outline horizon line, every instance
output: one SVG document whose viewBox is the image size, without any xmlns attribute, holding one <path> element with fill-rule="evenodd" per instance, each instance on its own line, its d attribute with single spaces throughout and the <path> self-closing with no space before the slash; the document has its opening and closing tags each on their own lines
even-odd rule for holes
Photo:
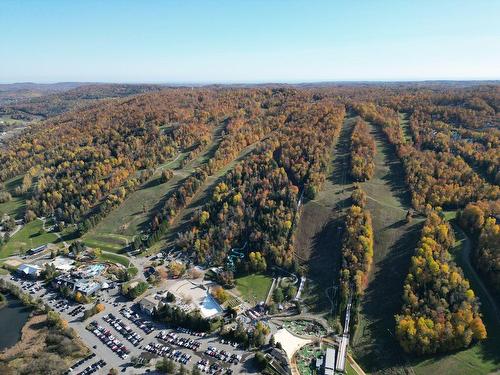
<svg viewBox="0 0 500 375">
<path fill-rule="evenodd" d="M 283 80 L 271 81 L 234 81 L 230 80 L 224 81 L 160 81 L 151 81 L 147 80 L 141 81 L 86 81 L 71 80 L 53 81 L 0 81 L 0 85 L 33 84 L 44 85 L 67 84 L 75 83 L 86 84 L 134 84 L 139 85 L 143 84 L 160 85 L 195 85 L 199 86 L 218 85 L 288 85 L 320 84 L 335 83 L 414 83 L 437 82 L 495 82 L 500 81 L 500 78 L 451 78 L 395 79 L 355 79 L 321 80 L 293 80 L 287 81 Z"/>
</svg>

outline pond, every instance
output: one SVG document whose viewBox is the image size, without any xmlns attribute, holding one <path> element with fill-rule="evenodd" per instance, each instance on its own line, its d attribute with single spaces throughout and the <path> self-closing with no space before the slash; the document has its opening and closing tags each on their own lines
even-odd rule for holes
<svg viewBox="0 0 500 375">
<path fill-rule="evenodd" d="M 29 318 L 30 313 L 30 309 L 26 308 L 18 299 L 10 295 L 6 295 L 8 302 L 6 306 L 0 309 L 0 351 L 6 348 L 8 348 L 16 344 L 21 339 L 21 330 Z"/>
</svg>

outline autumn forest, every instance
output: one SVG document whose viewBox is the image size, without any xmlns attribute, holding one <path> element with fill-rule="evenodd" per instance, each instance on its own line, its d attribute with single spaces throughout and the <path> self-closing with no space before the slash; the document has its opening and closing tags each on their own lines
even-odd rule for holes
<svg viewBox="0 0 500 375">
<path fill-rule="evenodd" d="M 398 183 L 409 204 L 398 209 L 404 219 L 396 224 L 415 233 L 398 259 L 399 285 L 393 285 L 396 311 L 388 310 L 385 315 L 395 352 L 401 351 L 401 358 L 427 358 L 438 353 L 444 355 L 483 344 L 498 332 L 498 315 L 500 296 L 500 88 L 499 84 L 334 84 L 328 85 L 171 88 L 148 85 L 137 87 L 85 86 L 61 93 L 2 107 L 1 113 L 42 117 L 0 147 L 0 205 L 23 201 L 16 218 L 29 223 L 41 217 L 51 217 L 69 241 L 84 240 L 100 229 L 108 216 L 120 212 L 130 197 L 149 186 L 165 187 L 156 202 L 142 204 L 140 229 L 120 253 L 175 247 L 201 267 L 223 266 L 221 284 L 230 283 L 233 277 L 278 269 L 309 277 L 321 287 L 339 286 L 331 308 L 320 313 L 335 324 L 342 324 L 347 301 L 352 299 L 351 337 L 363 337 L 371 292 L 378 273 L 391 272 L 381 254 L 380 211 L 373 208 L 382 201 L 375 193 L 381 160 L 389 159 L 400 166 Z M 327 228 L 337 243 L 322 244 L 327 258 L 335 259 L 327 286 L 314 274 L 313 257 L 304 257 L 298 235 L 304 224 L 304 206 L 319 205 L 336 177 L 334 169 L 340 170 L 338 179 L 351 182 L 330 200 L 335 207 L 335 224 Z M 463 257 L 460 240 L 471 244 L 471 252 Z M 484 294 L 496 301 L 497 307 L 487 305 Z M 227 260 L 237 251 L 239 255 L 232 265 Z M 366 366 L 375 372 L 381 369 L 371 362 Z M 125 225 L 116 231 L 129 236 Z M 2 247 L 8 246 L 8 235 L 0 243 Z M 341 156 L 337 142 L 346 150 Z M 385 182 L 394 191 L 394 181 Z M 351 341 L 356 355 L 356 338 Z"/>
</svg>

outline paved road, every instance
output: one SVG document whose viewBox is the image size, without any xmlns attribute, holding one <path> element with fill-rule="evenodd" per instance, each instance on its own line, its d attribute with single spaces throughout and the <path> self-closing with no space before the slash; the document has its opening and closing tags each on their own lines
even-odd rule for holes
<svg viewBox="0 0 500 375">
<path fill-rule="evenodd" d="M 472 242 L 465 232 L 457 225 L 453 223 L 454 230 L 459 233 L 460 233 L 463 238 L 461 256 L 462 260 L 467 268 L 468 272 L 473 276 L 475 281 L 482 291 L 485 296 L 487 297 L 488 301 L 487 301 L 491 306 L 495 318 L 498 324 L 500 324 L 500 313 L 499 308 L 495 300 L 491 294 L 478 273 L 477 273 L 470 260 L 471 258 Z"/>
</svg>

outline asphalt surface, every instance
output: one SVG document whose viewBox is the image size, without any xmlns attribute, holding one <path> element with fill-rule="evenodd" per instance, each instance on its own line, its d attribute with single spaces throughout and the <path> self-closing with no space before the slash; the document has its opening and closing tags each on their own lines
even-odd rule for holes
<svg viewBox="0 0 500 375">
<path fill-rule="evenodd" d="M 107 374 L 111 368 L 117 369 L 120 373 L 129 374 L 141 374 L 146 373 L 148 369 L 154 374 L 154 364 L 160 357 L 150 353 L 152 359 L 149 367 L 137 368 L 131 367 L 130 359 L 149 352 L 141 349 L 151 343 L 160 343 L 193 356 L 185 366 L 190 371 L 200 359 L 208 359 L 210 363 L 216 362 L 223 367 L 229 367 L 233 370 L 233 374 L 258 374 L 248 359 L 253 357 L 252 353 L 226 344 L 221 343 L 217 334 L 212 334 L 202 338 L 197 336 L 179 332 L 175 329 L 168 327 L 164 324 L 154 322 L 155 331 L 147 334 L 120 313 L 120 309 L 124 307 L 132 308 L 133 302 L 126 300 L 119 292 L 117 287 L 113 290 L 101 292 L 100 301 L 106 306 L 104 311 L 91 317 L 82 323 L 81 319 L 83 312 L 75 316 L 68 315 L 78 304 L 72 303 L 69 308 L 62 310 L 54 305 L 64 298 L 53 291 L 41 298 L 46 302 L 65 319 L 87 346 L 96 356 L 73 369 L 72 374 L 77 374 L 90 365 L 101 359 L 106 362 L 106 366 L 96 373 L 101 374 Z M 122 342 L 130 351 L 128 358 L 122 359 L 102 342 L 95 334 L 85 328 L 91 321 L 95 321 L 101 326 L 109 330 L 114 337 Z M 200 347 L 195 351 L 169 344 L 155 338 L 159 330 L 173 331 L 180 337 L 190 338 L 201 342 Z M 113 327 L 102 318 L 111 313 L 144 339 L 136 348 Z M 241 362 L 236 365 L 231 365 L 203 354 L 209 346 L 242 356 Z M 30 294 L 40 298 L 47 290 L 41 287 L 41 289 Z M 1 276 L 20 286 L 21 280 L 17 282 L 10 280 L 10 275 Z M 147 315 L 141 314 L 141 318 L 152 321 Z M 48 301 L 53 296 L 58 296 L 56 300 Z M 84 306 L 88 309 L 91 305 Z M 26 287 L 22 290 L 27 292 Z M 41 282 L 36 283 L 41 286 Z"/>
</svg>

